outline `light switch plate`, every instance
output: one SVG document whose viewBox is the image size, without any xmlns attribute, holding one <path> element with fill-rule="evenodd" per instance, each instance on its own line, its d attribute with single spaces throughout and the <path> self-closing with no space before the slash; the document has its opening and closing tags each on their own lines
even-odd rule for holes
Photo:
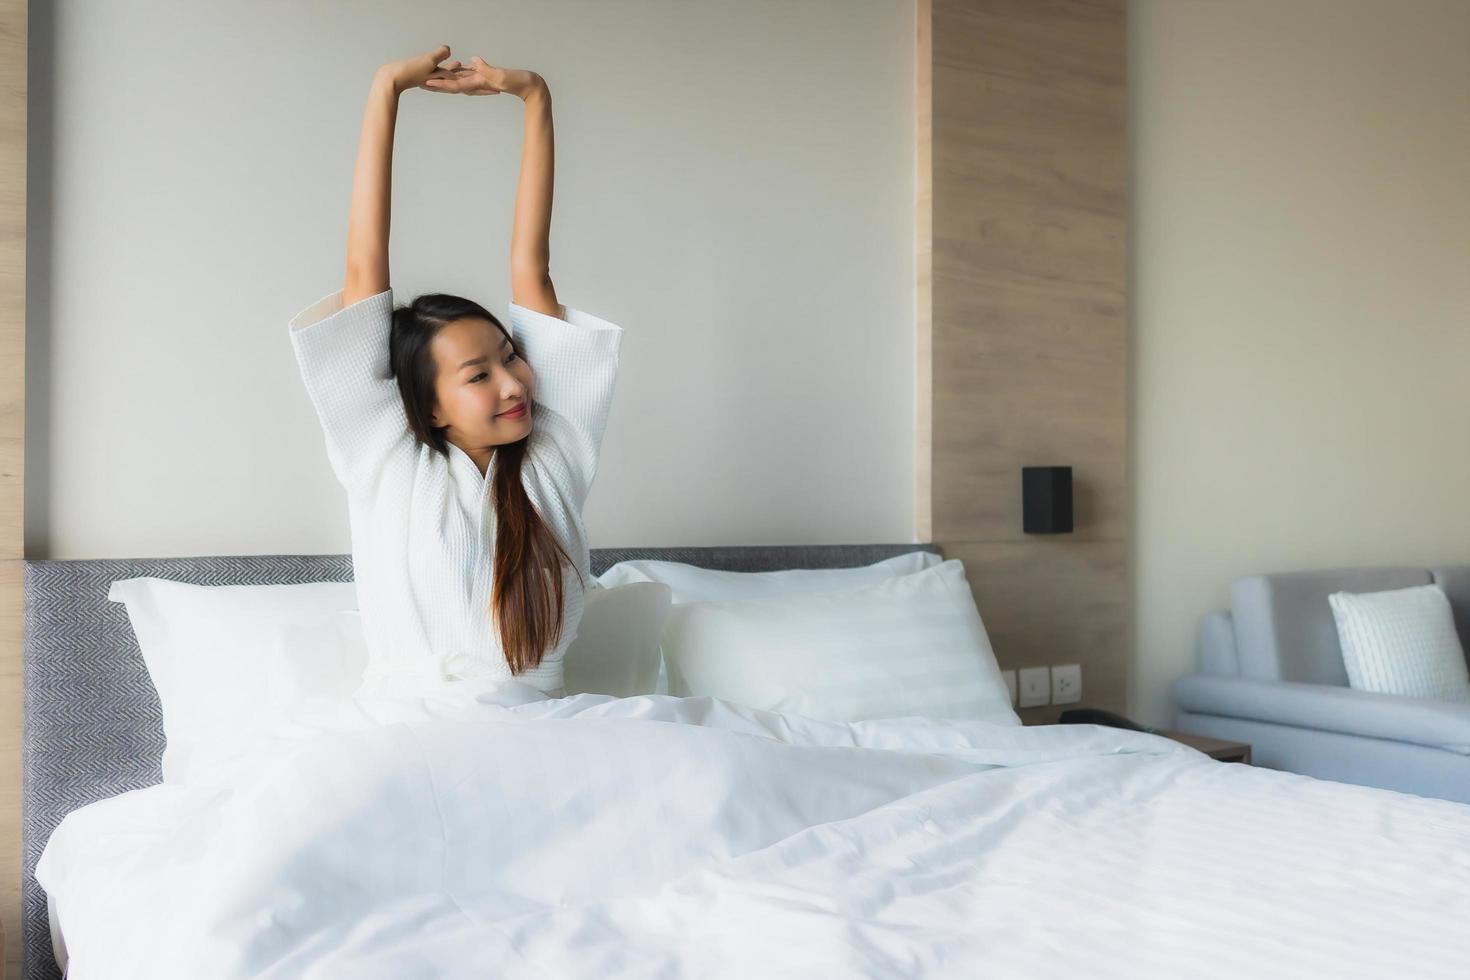
<svg viewBox="0 0 1470 980">
<path fill-rule="evenodd" d="M 1049 703 L 1050 691 L 1050 673 L 1048 667 L 1033 667 L 1019 670 L 1019 707 L 1043 706 Z"/>
<path fill-rule="evenodd" d="M 1051 701 L 1055 704 L 1067 704 L 1076 703 L 1081 700 L 1081 670 L 1080 665 L 1051 666 Z"/>
<path fill-rule="evenodd" d="M 1009 693 L 1010 702 L 1012 706 L 1016 706 L 1018 696 L 1017 675 L 1016 670 L 1003 670 L 1002 675 Z"/>
</svg>

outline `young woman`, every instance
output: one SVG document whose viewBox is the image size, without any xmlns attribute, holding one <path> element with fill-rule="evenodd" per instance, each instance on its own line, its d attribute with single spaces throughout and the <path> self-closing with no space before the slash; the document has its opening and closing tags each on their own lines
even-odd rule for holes
<svg viewBox="0 0 1470 980">
<path fill-rule="evenodd" d="M 294 316 L 288 327 L 300 370 L 323 430 L 329 463 L 348 493 L 354 573 L 370 664 L 360 693 L 398 693 L 420 680 L 482 680 L 494 687 L 513 678 L 555 698 L 563 694 L 562 654 L 575 636 L 590 575 L 590 556 L 581 512 L 591 486 L 615 384 L 622 327 L 559 303 L 548 270 L 553 177 L 552 99 L 545 81 L 534 72 L 490 66 L 477 56 L 463 66 L 443 48 L 385 65 L 373 77 L 360 138 L 352 194 L 345 285 Z M 524 103 L 525 129 L 511 247 L 509 326 L 473 300 L 438 292 L 395 308 L 388 270 L 392 144 L 399 98 L 413 88 L 470 95 L 512 94 Z"/>
</svg>

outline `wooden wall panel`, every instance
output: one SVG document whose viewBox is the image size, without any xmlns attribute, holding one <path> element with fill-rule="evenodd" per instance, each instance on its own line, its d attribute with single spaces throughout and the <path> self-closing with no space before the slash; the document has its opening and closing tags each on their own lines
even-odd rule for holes
<svg viewBox="0 0 1470 980">
<path fill-rule="evenodd" d="M 928 217 L 928 243 L 921 242 L 920 391 L 919 459 L 927 464 L 919 510 L 921 534 L 962 560 L 1003 668 L 1082 663 L 1084 703 L 1125 710 L 1129 650 L 1127 431 L 1127 227 L 1126 0 L 927 0 L 919 5 L 919 127 L 932 142 L 918 151 L 921 236 Z M 1074 473 L 1075 533 L 1030 537 L 1021 531 L 1021 468 L 1030 465 L 1071 465 Z M 1027 722 L 1051 722 L 1060 708 L 1023 709 Z"/>
<path fill-rule="evenodd" d="M 916 105 L 915 283 L 916 353 L 916 541 L 932 541 L 932 456 L 933 434 L 932 371 L 933 267 L 932 227 L 932 12 L 930 0 L 917 0 Z"/>
</svg>

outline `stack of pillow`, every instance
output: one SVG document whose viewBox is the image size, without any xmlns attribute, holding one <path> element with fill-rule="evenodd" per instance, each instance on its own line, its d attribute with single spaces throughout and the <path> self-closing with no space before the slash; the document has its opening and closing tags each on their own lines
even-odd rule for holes
<svg viewBox="0 0 1470 980">
<path fill-rule="evenodd" d="M 711 696 L 758 708 L 839 721 L 908 716 L 1019 724 L 960 562 L 917 551 L 856 568 L 726 572 L 673 562 L 636 560 L 616 564 L 590 585 L 579 630 L 564 660 L 566 694 Z M 356 690 L 368 660 L 353 582 L 282 585 L 201 586 L 150 577 L 114 581 L 108 599 L 124 603 L 160 701 L 166 740 L 164 781 L 187 782 L 198 750 L 249 739 L 268 718 L 306 697 L 347 698 Z"/>
</svg>

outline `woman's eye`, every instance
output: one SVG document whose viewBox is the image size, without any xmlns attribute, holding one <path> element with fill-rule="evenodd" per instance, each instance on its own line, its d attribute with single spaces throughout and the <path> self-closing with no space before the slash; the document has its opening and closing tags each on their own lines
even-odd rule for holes
<svg viewBox="0 0 1470 980">
<path fill-rule="evenodd" d="M 472 384 L 488 376 L 487 374 L 482 372 L 469 379 Z M 506 363 L 519 358 L 518 354 L 513 353 L 508 356 Z"/>
</svg>

